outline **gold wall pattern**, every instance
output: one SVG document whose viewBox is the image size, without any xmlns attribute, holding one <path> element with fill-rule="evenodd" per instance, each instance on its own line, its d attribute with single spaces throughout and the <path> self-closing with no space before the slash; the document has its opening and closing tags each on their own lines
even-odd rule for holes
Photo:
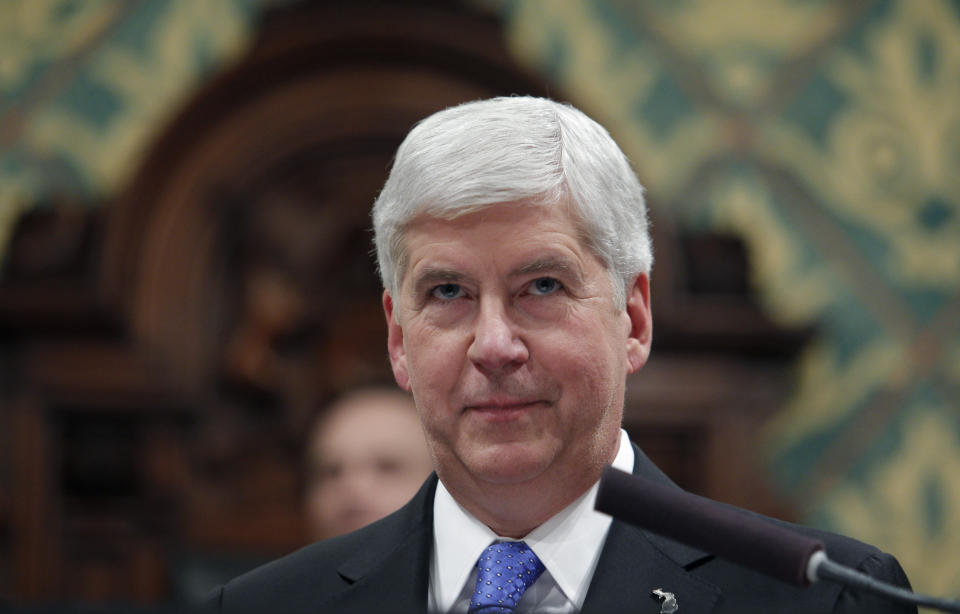
<svg viewBox="0 0 960 614">
<path fill-rule="evenodd" d="M 112 0 L 12 0 L 0 3 L 0 261 L 13 224 L 24 208 L 62 200 L 86 204 L 106 199 L 129 177 L 149 144 L 202 78 L 241 52 L 250 38 L 256 0 L 136 0 L 120 2 Z"/>
<path fill-rule="evenodd" d="M 819 333 L 798 364 L 798 386 L 787 407 L 768 427 L 766 453 L 772 476 L 798 504 L 808 522 L 868 540 L 898 555 L 918 589 L 941 594 L 960 594 L 960 270 L 960 3 L 948 0 L 887 0 L 852 2 L 795 2 L 787 0 L 580 1 L 489 1 L 508 21 L 512 48 L 527 62 L 552 76 L 574 100 L 611 129 L 635 165 L 658 213 L 687 228 L 731 231 L 745 238 L 751 253 L 754 287 L 772 314 L 786 324 L 817 323 Z"/>
</svg>

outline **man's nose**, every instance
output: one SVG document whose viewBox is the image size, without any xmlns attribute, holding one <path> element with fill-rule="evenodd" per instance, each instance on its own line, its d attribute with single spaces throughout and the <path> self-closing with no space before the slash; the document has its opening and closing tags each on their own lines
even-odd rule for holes
<svg viewBox="0 0 960 614">
<path fill-rule="evenodd" d="M 467 357 L 483 371 L 494 372 L 516 367 L 525 362 L 529 356 L 528 348 L 519 335 L 517 327 L 509 318 L 505 306 L 498 300 L 481 301 L 474 329 L 474 336 L 468 350 Z"/>
</svg>

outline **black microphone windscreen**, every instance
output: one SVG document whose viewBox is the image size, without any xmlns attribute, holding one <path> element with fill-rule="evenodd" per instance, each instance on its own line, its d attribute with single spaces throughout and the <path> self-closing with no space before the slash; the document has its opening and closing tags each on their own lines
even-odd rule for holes
<svg viewBox="0 0 960 614">
<path fill-rule="evenodd" d="M 807 565 L 814 552 L 824 549 L 822 542 L 724 504 L 612 468 L 607 466 L 601 478 L 595 508 L 623 521 L 727 559 L 731 561 L 790 583 L 803 586 L 808 586 Z"/>
</svg>

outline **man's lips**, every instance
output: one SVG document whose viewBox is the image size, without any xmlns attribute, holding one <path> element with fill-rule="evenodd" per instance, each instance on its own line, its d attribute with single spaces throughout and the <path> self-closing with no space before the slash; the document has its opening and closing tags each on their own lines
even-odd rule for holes
<svg viewBox="0 0 960 614">
<path fill-rule="evenodd" d="M 546 404 L 546 401 L 540 400 L 480 400 L 482 401 L 471 402 L 465 405 L 465 411 L 481 412 L 495 414 L 508 414 L 525 411 Z"/>
</svg>

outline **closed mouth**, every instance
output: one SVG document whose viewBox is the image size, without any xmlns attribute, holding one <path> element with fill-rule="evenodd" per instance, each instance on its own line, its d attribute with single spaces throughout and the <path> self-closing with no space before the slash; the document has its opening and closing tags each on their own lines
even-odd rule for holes
<svg viewBox="0 0 960 614">
<path fill-rule="evenodd" d="M 509 401 L 491 400 L 489 401 L 483 401 L 473 402 L 465 406 L 465 410 L 500 412 L 507 412 L 513 410 L 525 410 L 537 405 L 546 403 L 540 400 L 522 401 Z"/>
</svg>

